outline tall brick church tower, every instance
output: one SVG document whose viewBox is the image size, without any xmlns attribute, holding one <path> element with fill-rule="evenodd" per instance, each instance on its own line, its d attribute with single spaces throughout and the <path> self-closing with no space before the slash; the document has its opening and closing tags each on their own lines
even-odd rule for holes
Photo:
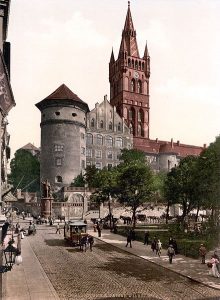
<svg viewBox="0 0 220 300">
<path fill-rule="evenodd" d="M 150 66 L 150 57 L 148 51 L 147 45 L 146 45 L 143 58 L 140 57 L 136 38 L 136 32 L 133 23 L 130 8 L 130 2 L 128 2 L 128 8 L 119 51 L 118 57 L 116 60 L 112 49 L 112 52 L 109 65 L 110 97 L 110 103 L 117 108 L 116 109 L 120 116 L 124 118 L 134 137 L 134 148 L 142 148 L 149 139 L 149 88 Z"/>
</svg>

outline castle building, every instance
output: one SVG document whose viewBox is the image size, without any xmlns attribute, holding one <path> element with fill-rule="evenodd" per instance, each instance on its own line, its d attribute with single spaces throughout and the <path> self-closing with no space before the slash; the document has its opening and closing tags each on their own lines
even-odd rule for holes
<svg viewBox="0 0 220 300">
<path fill-rule="evenodd" d="M 150 163 L 153 169 L 158 171 L 160 170 L 167 171 L 179 163 L 180 159 L 188 155 L 199 155 L 205 146 L 201 147 L 183 144 L 178 141 L 175 143 L 171 138 L 171 141 L 163 141 L 156 139 L 150 139 L 150 123 L 149 110 L 150 112 L 149 97 L 150 59 L 148 48 L 146 43 L 143 57 L 140 56 L 136 37 L 136 32 L 134 27 L 130 9 L 130 4 L 128 1 L 128 8 L 119 51 L 117 59 L 116 60 L 112 49 L 109 65 L 110 99 L 111 105 L 115 106 L 116 110 L 126 123 L 133 135 L 133 140 L 134 148 L 145 152 L 147 161 Z"/>
<path fill-rule="evenodd" d="M 84 102 L 66 86 L 63 84 L 51 94 L 35 105 L 41 112 L 41 149 L 40 168 L 41 180 L 48 180 L 54 186 L 55 190 L 66 185 L 69 185 L 78 174 L 85 168 L 86 158 L 85 153 L 86 143 L 85 139 L 86 121 L 86 114 L 89 110 L 88 105 Z"/>
<path fill-rule="evenodd" d="M 115 166 L 119 164 L 119 158 L 121 154 L 121 149 L 125 148 L 129 149 L 133 148 L 133 136 L 130 131 L 123 118 L 120 117 L 115 108 L 108 101 L 106 95 L 102 103 L 97 103 L 94 108 L 87 114 L 86 145 L 86 165 L 95 165 L 97 169 L 102 169 L 104 167 L 111 167 Z"/>
<path fill-rule="evenodd" d="M 129 3 L 123 31 L 118 57 L 116 59 L 112 49 L 109 65 L 110 103 L 106 95 L 102 103 L 97 103 L 94 109 L 89 111 L 88 105 L 63 84 L 50 95 L 36 105 L 41 112 L 41 180 L 47 180 L 57 189 L 61 187 L 70 185 L 74 178 L 82 172 L 89 165 L 95 165 L 98 169 L 118 165 L 120 153 L 123 148 L 129 149 L 134 148 L 142 151 L 146 154 L 146 159 L 154 171 L 168 171 L 179 163 L 180 159 L 190 155 L 199 155 L 205 147 L 201 147 L 183 144 L 178 141 L 165 141 L 150 138 L 150 106 L 149 101 L 150 81 L 150 58 L 147 43 L 142 57 L 140 56 Z"/>
</svg>

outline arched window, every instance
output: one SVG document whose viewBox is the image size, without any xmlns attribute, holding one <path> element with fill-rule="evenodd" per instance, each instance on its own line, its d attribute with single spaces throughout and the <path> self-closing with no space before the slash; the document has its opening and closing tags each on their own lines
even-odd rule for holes
<svg viewBox="0 0 220 300">
<path fill-rule="evenodd" d="M 138 121 L 140 122 L 144 122 L 144 113 L 142 109 L 141 108 L 138 112 Z"/>
<path fill-rule="evenodd" d="M 134 120 L 135 118 L 135 112 L 134 108 L 131 108 L 129 111 L 129 120 Z"/>
<path fill-rule="evenodd" d="M 107 136 L 106 139 L 106 146 L 111 147 L 113 146 L 113 138 L 111 136 Z"/>
<path fill-rule="evenodd" d="M 100 122 L 100 128 L 103 128 L 104 127 L 104 123 L 102 119 Z"/>
<path fill-rule="evenodd" d="M 118 126 L 118 131 L 121 131 L 121 123 L 119 121 Z"/>
<path fill-rule="evenodd" d="M 134 133 L 133 128 L 133 126 L 131 122 L 129 128 L 131 134 L 133 134 Z"/>
<path fill-rule="evenodd" d="M 91 127 L 93 127 L 95 126 L 95 121 L 93 117 L 91 120 L 91 125 L 90 123 Z"/>
<path fill-rule="evenodd" d="M 129 57 L 128 60 L 128 67 L 131 67 L 131 62 Z"/>
<path fill-rule="evenodd" d="M 89 133 L 86 135 L 86 142 L 88 145 L 92 145 L 93 143 L 93 135 Z"/>
<path fill-rule="evenodd" d="M 115 141 L 115 146 L 119 148 L 122 148 L 123 146 L 123 141 L 121 137 L 117 137 Z"/>
<path fill-rule="evenodd" d="M 103 143 L 103 139 L 102 135 L 98 134 L 97 137 L 97 145 L 102 145 Z"/>
<path fill-rule="evenodd" d="M 144 70 L 144 61 L 142 64 L 142 70 Z"/>
<path fill-rule="evenodd" d="M 55 177 L 55 182 L 60 183 L 61 183 L 63 182 L 62 178 L 63 177 L 59 175 Z"/>
<path fill-rule="evenodd" d="M 134 68 L 134 60 L 132 58 L 132 68 Z"/>
<path fill-rule="evenodd" d="M 135 68 L 138 69 L 138 61 L 135 61 Z"/>
<path fill-rule="evenodd" d="M 142 93 L 142 84 L 140 80 L 139 80 L 137 84 L 137 91 L 138 93 Z"/>
<path fill-rule="evenodd" d="M 131 92 L 135 92 L 135 80 L 133 78 L 131 81 Z"/>
<path fill-rule="evenodd" d="M 109 130 L 112 130 L 113 126 L 112 127 L 112 122 L 109 122 Z"/>
<path fill-rule="evenodd" d="M 124 110 L 123 115 L 125 119 L 128 119 L 128 110 L 125 106 Z"/>
</svg>

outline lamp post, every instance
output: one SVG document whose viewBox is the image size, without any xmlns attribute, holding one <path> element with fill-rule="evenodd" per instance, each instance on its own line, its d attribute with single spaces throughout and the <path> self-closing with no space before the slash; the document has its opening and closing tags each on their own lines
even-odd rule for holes
<svg viewBox="0 0 220 300">
<path fill-rule="evenodd" d="M 111 196 L 109 193 L 108 198 L 108 203 L 109 211 L 110 225 L 110 229 L 112 232 L 112 217 L 111 202 Z"/>
</svg>

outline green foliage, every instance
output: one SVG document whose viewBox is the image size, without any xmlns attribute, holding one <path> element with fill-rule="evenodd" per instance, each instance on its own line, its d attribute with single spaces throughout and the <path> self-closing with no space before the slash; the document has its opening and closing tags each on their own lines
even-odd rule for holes
<svg viewBox="0 0 220 300">
<path fill-rule="evenodd" d="M 138 161 L 144 164 L 145 162 L 145 156 L 144 152 L 134 149 L 122 149 L 121 154 L 120 160 L 124 163 L 122 164 L 128 164 L 135 161 L 137 162 Z"/>
<path fill-rule="evenodd" d="M 85 174 L 84 177 L 85 181 L 88 185 L 89 188 L 97 188 L 99 186 L 99 182 L 97 180 L 97 174 L 99 170 L 94 166 L 96 165 L 91 165 L 93 166 L 87 166 L 85 170 Z"/>
<path fill-rule="evenodd" d="M 25 150 L 17 150 L 15 154 L 15 156 L 11 161 L 10 166 L 11 170 L 11 174 L 9 176 L 9 181 L 14 187 L 14 189 L 18 188 L 29 192 L 36 192 L 40 191 L 40 164 L 37 158 L 34 156 L 29 152 Z"/>
<path fill-rule="evenodd" d="M 75 176 L 73 183 L 72 181 L 71 186 L 78 187 L 84 187 L 85 183 L 85 179 L 83 175 L 82 174 L 81 172 L 76 178 Z"/>
</svg>

